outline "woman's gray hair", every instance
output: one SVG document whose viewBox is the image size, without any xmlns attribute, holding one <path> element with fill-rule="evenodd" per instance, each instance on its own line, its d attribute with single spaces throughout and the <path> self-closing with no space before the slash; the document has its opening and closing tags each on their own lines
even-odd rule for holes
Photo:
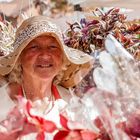
<svg viewBox="0 0 140 140">
<path fill-rule="evenodd" d="M 15 82 L 13 83 L 17 83 L 21 84 L 22 82 L 22 67 L 20 63 L 18 62 L 20 61 L 17 61 L 13 69 L 8 75 L 8 82 L 12 83 Z"/>
</svg>

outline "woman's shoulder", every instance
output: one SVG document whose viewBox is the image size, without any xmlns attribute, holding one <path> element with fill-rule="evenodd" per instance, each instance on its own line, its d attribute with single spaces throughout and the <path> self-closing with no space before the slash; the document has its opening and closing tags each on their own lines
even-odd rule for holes
<svg viewBox="0 0 140 140">
<path fill-rule="evenodd" d="M 63 99 L 67 102 L 69 102 L 69 101 L 71 98 L 72 97 L 68 89 L 65 88 L 61 86 L 58 85 L 56 86 L 62 99 Z"/>
</svg>

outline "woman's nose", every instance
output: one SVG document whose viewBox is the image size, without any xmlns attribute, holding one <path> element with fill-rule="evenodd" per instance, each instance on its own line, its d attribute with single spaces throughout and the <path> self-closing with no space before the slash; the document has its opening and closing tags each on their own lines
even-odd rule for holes
<svg viewBox="0 0 140 140">
<path fill-rule="evenodd" d="M 45 58 L 51 57 L 51 53 L 49 49 L 46 47 L 45 48 L 41 48 L 40 51 L 40 58 L 42 56 L 43 57 L 47 57 Z"/>
</svg>

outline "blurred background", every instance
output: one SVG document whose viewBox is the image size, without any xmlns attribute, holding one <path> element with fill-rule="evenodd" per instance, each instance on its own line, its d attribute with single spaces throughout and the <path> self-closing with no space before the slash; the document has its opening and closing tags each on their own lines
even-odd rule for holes
<svg viewBox="0 0 140 140">
<path fill-rule="evenodd" d="M 35 15 L 45 15 L 50 17 L 62 26 L 62 30 L 63 28 L 64 30 L 64 23 L 69 22 L 79 21 L 80 19 L 84 17 L 89 18 L 89 19 L 93 17 L 93 10 L 98 7 L 99 8 L 106 12 L 107 11 L 111 8 L 114 7 L 120 8 L 120 10 L 123 14 L 127 15 L 127 19 L 131 21 L 139 21 L 140 17 L 140 0 L 0 0 L 0 20 L 4 20 L 5 19 L 11 21 L 15 25 L 16 25 L 22 21 L 24 16 L 24 18 L 29 17 Z M 65 24 L 66 27 L 68 25 L 66 24 Z"/>
</svg>

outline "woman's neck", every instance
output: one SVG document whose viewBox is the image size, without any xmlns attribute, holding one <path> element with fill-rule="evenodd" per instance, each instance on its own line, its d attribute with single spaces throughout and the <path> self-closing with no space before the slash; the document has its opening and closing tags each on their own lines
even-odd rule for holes
<svg viewBox="0 0 140 140">
<path fill-rule="evenodd" d="M 39 99 L 41 99 L 45 97 L 49 97 L 47 98 L 51 97 L 52 93 L 51 88 L 52 90 L 52 80 L 46 80 L 48 81 L 39 79 L 31 78 L 33 79 L 29 78 L 31 79 L 27 78 L 25 78 L 23 79 L 23 83 L 22 87 L 24 92 L 24 96 L 26 96 L 26 98 L 31 100 L 33 101 Z"/>
</svg>

